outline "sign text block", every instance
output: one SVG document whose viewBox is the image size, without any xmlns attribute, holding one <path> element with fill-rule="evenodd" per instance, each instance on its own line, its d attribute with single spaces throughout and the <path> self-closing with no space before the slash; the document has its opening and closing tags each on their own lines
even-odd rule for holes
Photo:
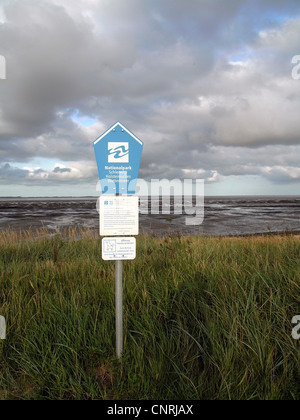
<svg viewBox="0 0 300 420">
<path fill-rule="evenodd" d="M 100 196 L 100 236 L 118 236 L 139 235 L 139 224 L 138 197 L 130 197 L 126 196 L 122 197 L 106 196 Z"/>
</svg>

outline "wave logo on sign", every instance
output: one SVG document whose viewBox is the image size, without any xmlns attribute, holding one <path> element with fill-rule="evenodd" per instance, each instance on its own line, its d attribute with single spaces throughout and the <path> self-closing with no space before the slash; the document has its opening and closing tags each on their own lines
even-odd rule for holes
<svg viewBox="0 0 300 420">
<path fill-rule="evenodd" d="M 117 143 L 119 142 L 109 142 L 108 145 L 108 153 L 109 151 L 108 158 L 108 163 L 129 163 L 129 143 L 127 142 Z"/>
</svg>

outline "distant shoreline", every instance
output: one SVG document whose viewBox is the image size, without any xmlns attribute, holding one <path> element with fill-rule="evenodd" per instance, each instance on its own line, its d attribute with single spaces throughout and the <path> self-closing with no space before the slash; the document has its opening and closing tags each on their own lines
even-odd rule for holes
<svg viewBox="0 0 300 420">
<path fill-rule="evenodd" d="M 32 199 L 88 199 L 93 199 L 98 198 L 101 194 L 93 196 L 0 196 L 0 200 L 8 199 L 9 200 L 20 199 L 24 200 L 25 199 L 31 200 Z M 224 199 L 229 198 L 227 199 L 238 198 L 282 198 L 299 198 L 300 200 L 300 195 L 281 195 L 283 194 L 275 195 L 257 195 L 205 195 L 205 198 L 218 199 Z M 147 196 L 141 196 L 143 198 Z"/>
</svg>

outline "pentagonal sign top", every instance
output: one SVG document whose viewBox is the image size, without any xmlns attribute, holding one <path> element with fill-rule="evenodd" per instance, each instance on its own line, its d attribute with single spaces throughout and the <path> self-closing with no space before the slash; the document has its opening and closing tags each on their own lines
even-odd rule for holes
<svg viewBox="0 0 300 420">
<path fill-rule="evenodd" d="M 102 193 L 115 194 L 135 194 L 136 187 L 143 147 L 143 142 L 134 135 L 124 126 L 118 122 L 94 142 L 94 148 L 101 185 Z"/>
</svg>

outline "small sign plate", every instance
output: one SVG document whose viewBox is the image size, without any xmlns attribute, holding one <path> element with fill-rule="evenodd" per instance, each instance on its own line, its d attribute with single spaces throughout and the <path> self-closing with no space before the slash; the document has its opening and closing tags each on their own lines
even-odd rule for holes
<svg viewBox="0 0 300 420">
<path fill-rule="evenodd" d="M 114 237 L 112 238 L 103 238 L 102 243 L 102 256 L 103 260 L 109 261 L 126 260 L 134 260 L 136 257 L 136 239 L 133 237 Z"/>
<path fill-rule="evenodd" d="M 111 196 L 100 196 L 100 236 L 127 236 L 131 235 L 134 236 L 139 234 L 139 214 L 138 205 L 139 199 L 135 196 L 125 196 L 121 197 Z"/>
</svg>

